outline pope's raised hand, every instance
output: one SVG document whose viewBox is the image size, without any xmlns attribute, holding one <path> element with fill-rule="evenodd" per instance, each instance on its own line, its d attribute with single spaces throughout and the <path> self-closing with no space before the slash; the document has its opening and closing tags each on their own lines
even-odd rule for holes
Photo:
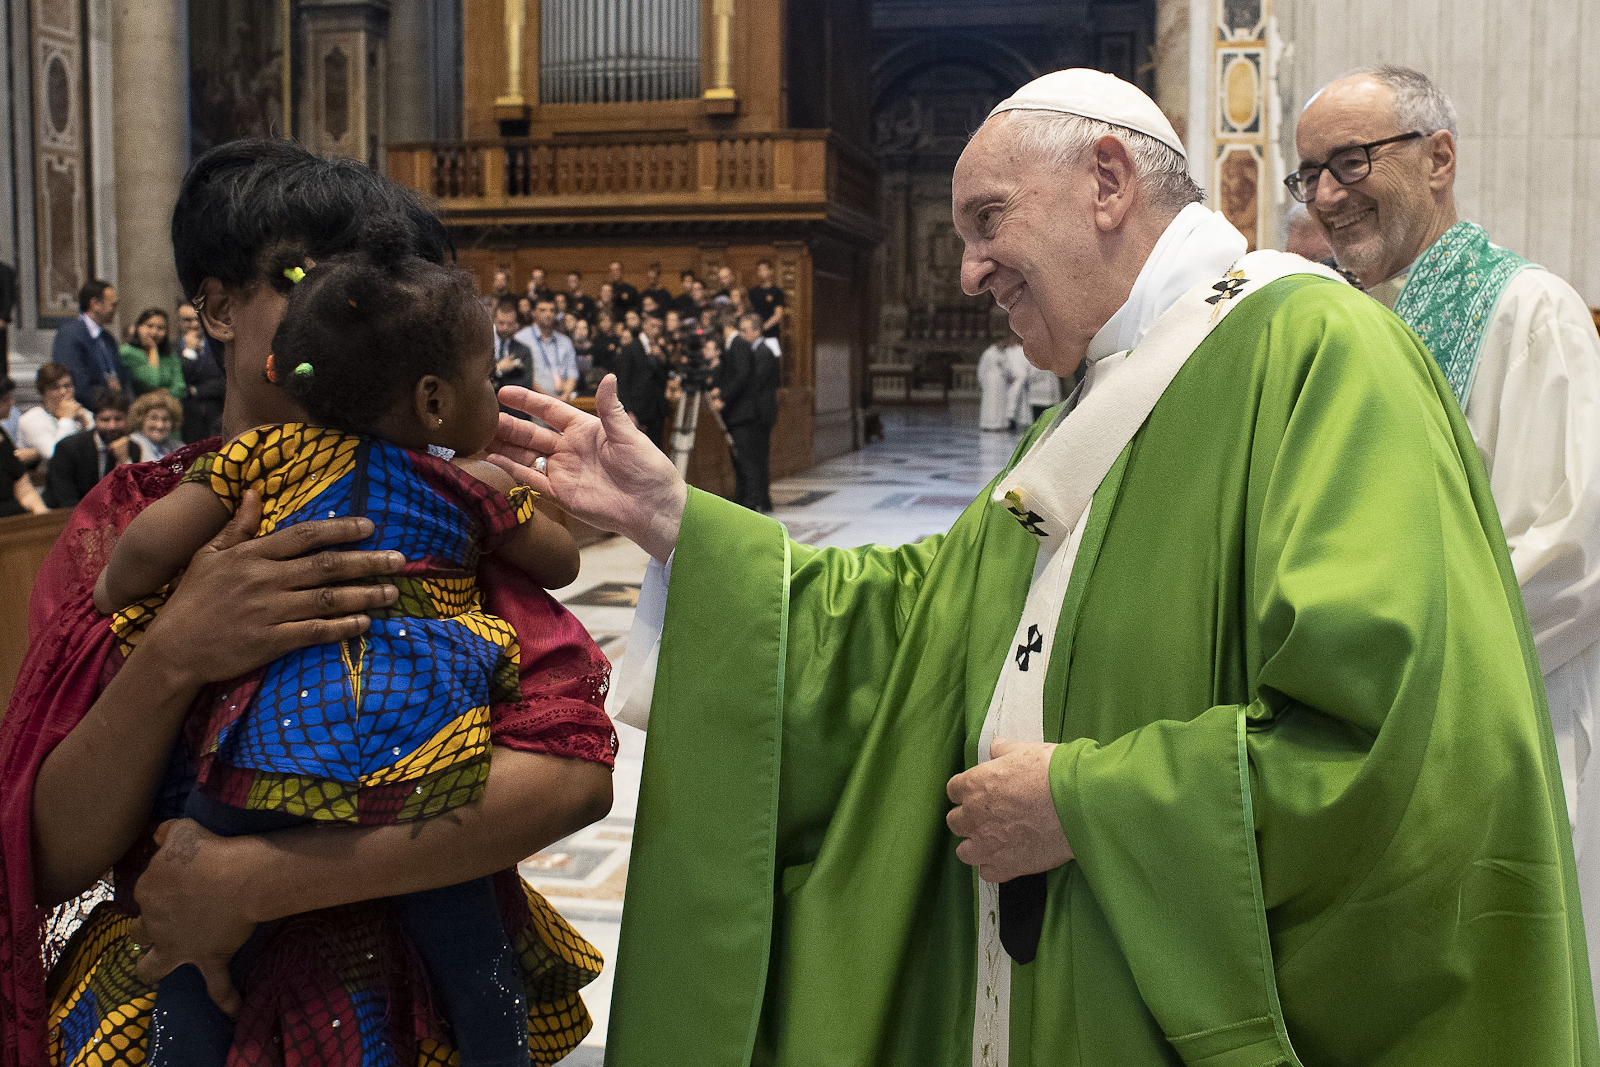
<svg viewBox="0 0 1600 1067">
<path fill-rule="evenodd" d="M 542 426 L 503 414 L 488 458 L 517 480 L 546 495 L 589 525 L 630 538 L 659 560 L 665 561 L 675 546 L 685 505 L 686 486 L 665 454 L 635 426 L 618 399 L 616 376 L 607 374 L 596 392 L 596 417 L 550 396 L 515 386 L 502 387 L 498 397 L 504 406 L 524 411 L 547 424 Z M 540 459 L 545 460 L 542 471 L 535 466 Z"/>
</svg>

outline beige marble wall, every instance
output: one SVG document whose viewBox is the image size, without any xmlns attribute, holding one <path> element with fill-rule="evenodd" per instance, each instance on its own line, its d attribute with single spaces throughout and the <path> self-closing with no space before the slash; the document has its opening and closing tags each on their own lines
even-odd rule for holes
<svg viewBox="0 0 1600 1067">
<path fill-rule="evenodd" d="M 1294 123 L 1307 100 L 1324 83 L 1352 68 L 1390 61 L 1416 67 L 1435 79 L 1455 101 L 1460 117 L 1460 158 L 1456 192 L 1462 215 L 1486 226 L 1494 239 L 1569 280 L 1592 306 L 1600 306 L 1600 80 L 1600 4 L 1590 0 L 1274 0 L 1281 34 L 1292 47 L 1279 72 L 1284 106 L 1283 152 L 1292 165 Z"/>
<path fill-rule="evenodd" d="M 1190 101 L 1190 0 L 1159 0 L 1157 13 L 1155 89 L 1155 100 L 1181 137 L 1187 136 Z"/>
</svg>

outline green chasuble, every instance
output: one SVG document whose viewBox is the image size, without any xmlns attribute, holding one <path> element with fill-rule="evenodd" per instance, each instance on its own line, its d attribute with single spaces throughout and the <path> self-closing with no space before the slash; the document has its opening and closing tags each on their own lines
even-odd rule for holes
<svg viewBox="0 0 1600 1067">
<path fill-rule="evenodd" d="M 1268 1067 L 1278 1064 L 1432 1067 L 1600 1064 L 1568 827 L 1537 663 L 1478 452 L 1433 360 L 1395 316 L 1346 285 L 1298 274 L 1242 300 L 1189 359 L 1093 497 L 1044 687 L 1053 797 L 1076 859 L 1049 873 L 1047 916 L 1035 963 L 1013 966 L 1009 1060 L 1017 1067 Z M 947 779 L 976 762 L 978 734 L 1029 591 L 1036 541 L 984 492 L 947 534 L 901 548 L 819 549 L 788 541 L 778 523 L 692 491 L 672 567 L 607 1048 L 614 1067 L 963 1067 L 972 1061 L 977 881 L 945 824 Z"/>
</svg>

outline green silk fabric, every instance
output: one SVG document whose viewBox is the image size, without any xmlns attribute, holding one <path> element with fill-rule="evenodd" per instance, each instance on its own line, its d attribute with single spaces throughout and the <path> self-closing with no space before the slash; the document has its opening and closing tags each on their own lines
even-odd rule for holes
<svg viewBox="0 0 1600 1067">
<path fill-rule="evenodd" d="M 1600 1064 L 1568 827 L 1537 662 L 1478 454 L 1439 370 L 1397 317 L 1349 287 L 1302 274 L 1247 297 L 1194 353 L 1095 495 L 1046 677 L 1045 739 L 1061 742 L 1051 763 L 1051 792 L 1077 859 L 1049 873 L 1048 912 L 1036 962 L 1013 968 L 1010 1062 L 1017 1067 L 1268 1067 L 1272 1064 L 1426 1066 Z M 777 523 L 692 491 L 674 560 L 632 857 L 607 1052 L 613 1067 L 923 1067 L 971 1063 L 977 882 L 945 825 L 947 779 L 976 762 L 978 733 L 1029 589 L 1036 543 L 985 491 L 946 534 L 901 548 L 821 549 L 789 542 Z"/>
</svg>

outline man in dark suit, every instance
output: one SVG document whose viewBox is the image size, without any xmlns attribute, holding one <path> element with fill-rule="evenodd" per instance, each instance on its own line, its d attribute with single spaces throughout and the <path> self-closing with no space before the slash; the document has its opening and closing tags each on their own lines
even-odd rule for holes
<svg viewBox="0 0 1600 1067">
<path fill-rule="evenodd" d="M 773 509 L 770 494 L 770 439 L 778 417 L 778 392 L 780 377 L 779 359 L 763 335 L 764 319 L 757 313 L 746 313 L 739 321 L 739 336 L 752 348 L 752 388 L 760 430 L 754 434 L 758 448 L 751 460 L 750 468 L 756 481 L 751 491 L 755 509 L 769 514 Z"/>
<path fill-rule="evenodd" d="M 645 297 L 649 297 L 655 301 L 656 305 L 655 314 L 663 316 L 673 305 L 673 297 L 669 290 L 660 283 L 660 263 L 652 262 L 649 266 L 646 277 L 646 284 L 640 295 L 641 303 Z"/>
<path fill-rule="evenodd" d="M 496 390 L 504 386 L 512 385 L 534 389 L 532 373 L 533 358 L 530 349 L 514 336 L 520 328 L 516 301 L 509 297 L 502 297 L 497 302 L 494 313 L 495 347 L 495 361 L 492 379 Z M 502 406 L 501 410 L 519 418 L 528 419 L 529 415 L 516 409 Z"/>
<path fill-rule="evenodd" d="M 95 428 L 66 437 L 57 444 L 48 466 L 44 499 L 50 508 L 69 508 L 75 506 L 113 467 L 141 461 L 140 447 L 128 437 L 128 404 L 125 393 L 118 390 L 103 389 L 92 398 L 90 407 L 95 417 Z"/>
<path fill-rule="evenodd" d="M 9 326 L 13 322 L 18 299 L 17 295 L 16 272 L 11 264 L 0 261 L 0 380 L 9 376 Z"/>
<path fill-rule="evenodd" d="M 623 279 L 623 267 L 619 260 L 609 263 L 610 281 L 612 287 L 614 314 L 620 316 L 631 310 L 642 313 L 640 290 Z"/>
<path fill-rule="evenodd" d="M 86 409 L 97 392 L 106 389 L 118 389 L 127 397 L 133 396 L 133 385 L 130 374 L 120 358 L 118 342 L 112 331 L 118 308 L 118 292 L 109 283 L 98 279 L 86 283 L 78 292 L 79 316 L 58 326 L 52 346 L 51 361 L 65 366 L 72 374 L 75 397 Z"/>
<path fill-rule="evenodd" d="M 568 311 L 578 318 L 588 321 L 592 329 L 596 324 L 598 305 L 594 299 L 583 292 L 583 279 L 580 271 L 569 271 L 567 275 L 567 291 L 566 295 Z"/>
<path fill-rule="evenodd" d="M 648 352 L 642 341 L 624 325 L 621 335 L 622 344 L 616 356 L 619 400 L 637 425 L 658 447 L 662 447 L 668 410 L 666 395 L 668 368 L 659 355 L 659 347 L 655 353 Z"/>
<path fill-rule="evenodd" d="M 750 341 L 741 334 L 730 314 L 721 320 L 724 347 L 719 384 L 720 402 L 719 411 L 732 441 L 735 482 L 734 503 L 760 511 L 760 474 L 757 467 L 762 455 L 762 441 L 768 433 L 761 422 L 761 410 L 757 387 L 758 365 Z"/>
<path fill-rule="evenodd" d="M 670 308 L 677 311 L 681 321 L 687 322 L 696 320 L 699 313 L 699 300 L 693 295 L 693 288 L 697 279 L 695 273 L 691 270 L 686 270 L 681 273 L 681 284 L 682 290 L 679 295 L 671 300 Z"/>
<path fill-rule="evenodd" d="M 527 288 L 527 296 L 531 303 L 535 304 L 542 300 L 553 300 L 554 293 L 545 284 L 546 271 L 540 267 L 534 267 Z"/>
</svg>

